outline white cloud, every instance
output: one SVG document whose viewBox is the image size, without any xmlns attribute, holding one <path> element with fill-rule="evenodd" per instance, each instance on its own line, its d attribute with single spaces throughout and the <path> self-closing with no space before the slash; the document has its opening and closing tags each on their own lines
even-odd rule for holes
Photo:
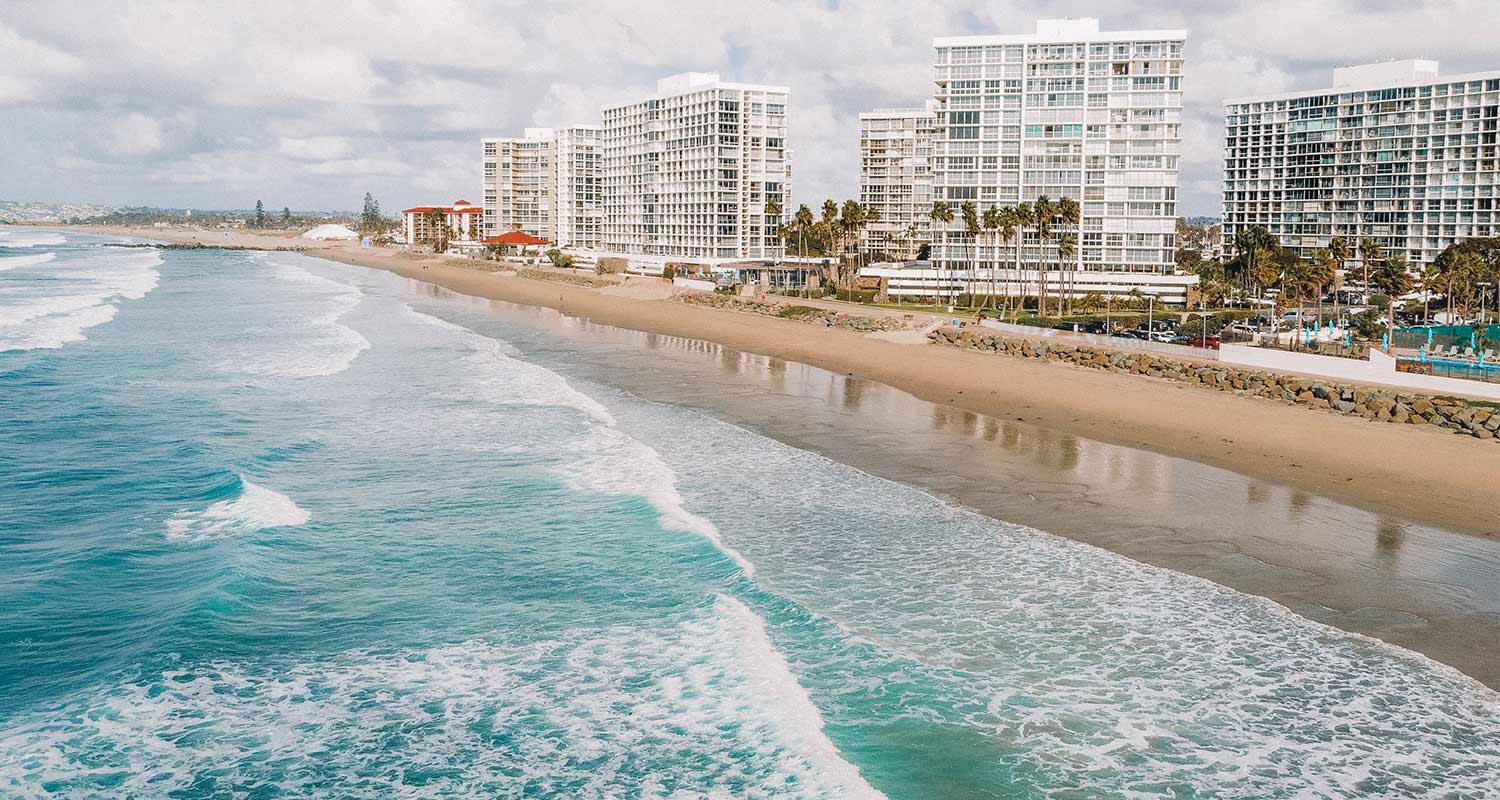
<svg viewBox="0 0 1500 800">
<path fill-rule="evenodd" d="M 114 120 L 107 129 L 104 140 L 104 148 L 115 155 L 126 156 L 136 156 L 153 152 L 161 148 L 163 141 L 163 131 L 161 123 L 155 119 L 139 112 L 133 112 L 123 117 Z"/>
<path fill-rule="evenodd" d="M 857 112 L 872 106 L 918 105 L 931 93 L 931 39 L 937 35 L 1029 31 L 1036 16 L 1099 16 L 1106 29 L 1182 27 L 1189 29 L 1181 211 L 1198 214 L 1217 210 L 1223 97 L 1327 84 L 1335 64 L 1423 55 L 1443 59 L 1449 72 L 1500 68 L 1491 32 L 1500 27 L 1500 6 L 1492 0 L 1419 0 L 1407 3 L 1312 0 L 1193 2 L 1059 0 L 1043 8 L 1016 0 L 960 0 L 933 6 L 899 1 L 742 0 L 731 4 L 687 4 L 658 0 L 557 0 L 547 3 L 426 0 L 418 7 L 368 0 L 332 4 L 268 0 L 250 12 L 164 0 L 10 4 L 0 10 L 0 92 L 7 124 L 0 127 L 0 168 L 11 194 L 133 203 L 247 205 L 243 193 L 282 195 L 295 207 L 355 207 L 367 188 L 391 205 L 474 195 L 478 189 L 477 136 L 517 134 L 528 125 L 556 126 L 597 120 L 597 107 L 649 93 L 658 77 L 683 70 L 716 71 L 731 79 L 791 86 L 790 143 L 795 154 L 794 201 L 816 205 L 824 196 L 849 197 L 857 187 Z M 48 150 L 94 158 L 99 151 L 125 158 L 107 178 L 113 197 L 68 198 L 80 170 L 68 170 Z"/>
<path fill-rule="evenodd" d="M 333 136 L 324 136 L 320 137 L 300 138 L 279 138 L 278 151 L 285 156 L 302 161 L 324 161 L 343 158 L 352 151 L 352 146 L 348 138 Z"/>
</svg>

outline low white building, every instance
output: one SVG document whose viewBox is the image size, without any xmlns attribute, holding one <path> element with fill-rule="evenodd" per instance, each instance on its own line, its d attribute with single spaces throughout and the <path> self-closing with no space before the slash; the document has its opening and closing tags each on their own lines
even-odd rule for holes
<svg viewBox="0 0 1500 800">
<path fill-rule="evenodd" d="M 908 298 L 955 298 L 962 294 L 1035 297 L 1045 292 L 1051 306 L 1062 296 L 1070 293 L 1078 299 L 1094 293 L 1104 297 L 1124 298 L 1135 293 L 1169 304 L 1185 304 L 1193 297 L 1192 293 L 1198 282 L 1197 275 L 1172 273 L 1077 270 L 1072 271 L 1025 269 L 947 269 L 925 261 L 910 265 L 880 264 L 860 269 L 860 277 L 886 279 L 889 296 L 893 299 Z"/>
<path fill-rule="evenodd" d="M 458 200 L 449 205 L 423 205 L 402 210 L 404 236 L 407 243 L 413 245 L 432 244 L 438 234 L 435 224 L 440 215 L 444 225 L 448 227 L 448 238 L 450 242 L 478 243 L 482 235 L 483 210 L 465 200 Z"/>
</svg>

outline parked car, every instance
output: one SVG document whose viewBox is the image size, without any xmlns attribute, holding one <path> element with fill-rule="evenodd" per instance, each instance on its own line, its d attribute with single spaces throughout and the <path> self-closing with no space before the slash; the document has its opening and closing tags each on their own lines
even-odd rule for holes
<svg viewBox="0 0 1500 800">
<path fill-rule="evenodd" d="M 1213 336 L 1201 337 L 1190 337 L 1186 343 L 1190 346 L 1211 349 L 1220 349 L 1220 340 L 1218 336 Z"/>
<path fill-rule="evenodd" d="M 1110 334 L 1114 338 L 1138 340 L 1142 338 L 1136 331 L 1120 330 Z"/>
<path fill-rule="evenodd" d="M 1249 324 L 1241 323 L 1232 323 L 1224 329 L 1230 332 L 1246 335 L 1253 335 L 1259 333 L 1259 329 Z"/>
<path fill-rule="evenodd" d="M 1152 331 L 1147 336 L 1148 340 L 1164 343 L 1171 343 L 1178 337 L 1173 333 L 1166 331 Z"/>
</svg>

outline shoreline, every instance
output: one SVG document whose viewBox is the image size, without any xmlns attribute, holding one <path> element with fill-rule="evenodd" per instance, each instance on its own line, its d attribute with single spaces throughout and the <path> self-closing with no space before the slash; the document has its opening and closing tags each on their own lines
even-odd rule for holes
<svg viewBox="0 0 1500 800">
<path fill-rule="evenodd" d="M 457 258 L 412 255 L 345 242 L 318 242 L 277 235 L 183 229 L 142 229 L 95 226 L 48 226 L 55 230 L 101 233 L 181 242 L 273 247 L 297 244 L 305 255 L 387 271 L 471 296 L 543 307 L 623 328 L 704 340 L 742 351 L 772 356 L 886 384 L 931 402 L 1206 464 L 1380 513 L 1500 541 L 1500 509 L 1475 499 L 1500 497 L 1500 448 L 1468 437 L 1344 417 L 1144 376 L 1092 371 L 1061 364 L 974 353 L 955 348 L 903 342 L 851 331 L 655 298 L 645 289 L 643 296 L 473 269 Z M 628 285 L 661 288 L 661 283 L 636 277 Z"/>
<path fill-rule="evenodd" d="M 1273 513 L 1240 507 L 1238 513 L 1256 517 L 1257 531 L 1214 522 L 1237 504 L 1202 492 L 1191 521 L 1160 508 L 1162 497 L 1106 480 L 1046 498 L 1051 486 L 1024 463 L 941 445 L 907 461 L 875 442 L 806 430 L 771 436 L 877 474 L 944 495 L 995 519 L 1022 524 L 1273 600 L 1293 613 L 1422 653 L 1498 689 L 1500 676 L 1486 642 L 1500 639 L 1500 621 L 1484 579 L 1495 570 L 1490 551 L 1500 534 L 1491 501 L 1500 482 L 1500 460 L 1492 443 L 1405 426 L 1385 425 L 1143 376 L 1111 373 L 930 345 L 923 336 L 896 338 L 666 300 L 670 288 L 649 278 L 603 289 L 474 269 L 461 260 L 360 248 L 356 245 L 308 242 L 302 254 L 384 271 L 460 294 L 575 317 L 627 331 L 679 337 L 825 370 L 839 380 L 880 384 L 956 417 L 981 417 L 1054 436 L 1083 438 L 1269 484 L 1295 507 L 1301 494 L 1317 495 L 1382 518 L 1369 553 L 1371 531 L 1338 515 L 1288 535 Z M 1404 576 L 1388 583 L 1378 566 L 1404 538 L 1418 560 L 1441 554 L 1447 567 L 1472 563 L 1469 577 Z M 193 242 L 209 237 L 202 231 L 73 228 L 78 231 Z M 224 243 L 273 249 L 288 244 L 288 237 L 236 233 Z M 1010 495 L 1030 491 L 1048 502 L 1029 505 Z M 1410 522 L 1443 531 L 1390 532 Z"/>
</svg>

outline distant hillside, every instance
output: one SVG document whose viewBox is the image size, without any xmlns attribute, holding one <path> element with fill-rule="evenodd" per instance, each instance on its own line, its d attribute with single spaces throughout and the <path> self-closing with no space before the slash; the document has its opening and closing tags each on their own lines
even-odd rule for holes
<svg viewBox="0 0 1500 800">
<path fill-rule="evenodd" d="M 0 222 L 13 223 L 55 223 L 104 215 L 113 212 L 113 207 L 92 204 L 72 203 L 45 203 L 5 200 L 0 200 Z"/>
</svg>

